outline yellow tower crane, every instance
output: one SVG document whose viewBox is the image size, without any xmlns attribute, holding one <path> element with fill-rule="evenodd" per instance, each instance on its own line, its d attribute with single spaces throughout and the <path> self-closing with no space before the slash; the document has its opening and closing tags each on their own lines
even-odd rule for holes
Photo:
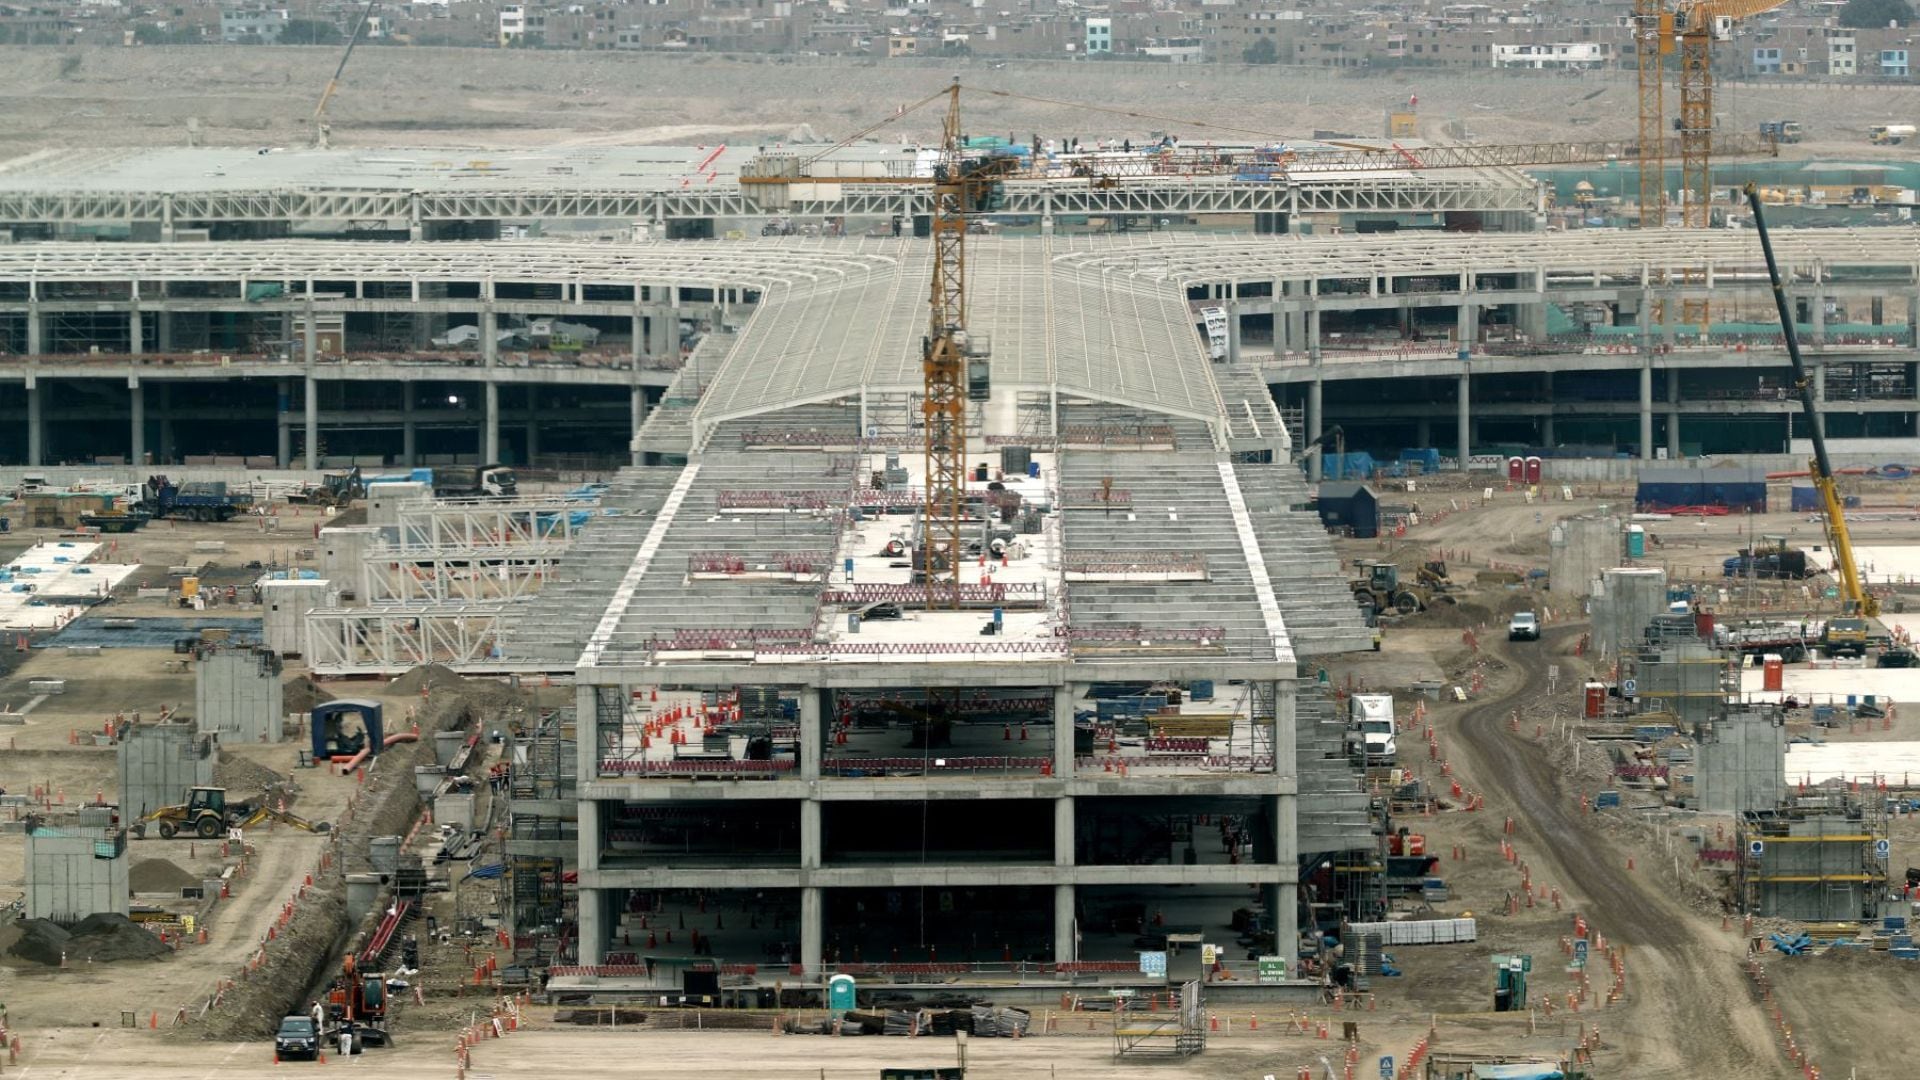
<svg viewBox="0 0 1920 1080">
<path fill-rule="evenodd" d="M 1663 11 L 1659 0 L 1636 0 L 1633 30 L 1638 66 L 1639 105 L 1641 226 L 1664 225 L 1665 185 L 1665 140 L 1659 136 L 1665 124 L 1662 78 L 1665 57 L 1673 53 L 1677 37 L 1679 57 L 1678 83 L 1679 113 L 1677 124 L 1682 171 L 1679 190 L 1683 225 L 1704 228 L 1711 222 L 1711 168 L 1715 149 L 1712 56 L 1713 43 L 1731 39 L 1735 21 L 1781 7 L 1786 0 L 1704 0 L 1681 4 L 1672 12 Z"/>
</svg>

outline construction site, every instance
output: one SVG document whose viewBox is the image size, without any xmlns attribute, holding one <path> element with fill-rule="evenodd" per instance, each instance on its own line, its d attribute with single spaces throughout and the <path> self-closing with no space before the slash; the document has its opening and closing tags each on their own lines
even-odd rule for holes
<svg viewBox="0 0 1920 1080">
<path fill-rule="evenodd" d="M 1476 144 L 1423 129 L 1411 102 L 1383 110 L 1384 137 L 1142 129 L 1124 109 L 1030 98 L 1098 135 L 994 135 L 1005 93 L 942 77 L 845 138 L 523 149 L 332 148 L 324 94 L 306 147 L 37 148 L 0 165 L 0 337 L 0 813 L 0 1066 L 58 1076 L 223 1077 L 322 1066 L 474 1076 L 1057 1077 L 1591 1078 L 1893 1076 L 1909 1067 L 1898 1005 L 1920 980 L 1920 667 L 1907 610 L 1919 611 L 1920 256 L 1909 227 L 1790 228 L 1740 168 L 1791 168 L 1769 139 L 1712 130 L 1711 81 L 1680 77 L 1678 129 L 1660 111 L 1660 59 L 1695 73 L 1713 26 L 1705 5 L 1651 35 L 1637 140 Z M 1635 228 L 1567 228 L 1538 169 L 1607 168 L 1639 178 Z"/>
</svg>

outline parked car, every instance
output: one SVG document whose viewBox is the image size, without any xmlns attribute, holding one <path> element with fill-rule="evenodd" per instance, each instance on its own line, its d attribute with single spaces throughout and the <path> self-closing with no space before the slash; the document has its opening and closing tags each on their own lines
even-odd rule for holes
<svg viewBox="0 0 1920 1080">
<path fill-rule="evenodd" d="M 320 1034 L 316 1029 L 311 1016 L 284 1016 L 275 1037 L 276 1056 L 282 1060 L 297 1058 L 316 1060 L 320 1052 L 319 1045 Z"/>
<path fill-rule="evenodd" d="M 1529 640 L 1538 640 L 1540 633 L 1538 618 L 1534 612 L 1520 612 L 1513 615 L 1509 622 L 1508 636 L 1510 641 Z"/>
</svg>

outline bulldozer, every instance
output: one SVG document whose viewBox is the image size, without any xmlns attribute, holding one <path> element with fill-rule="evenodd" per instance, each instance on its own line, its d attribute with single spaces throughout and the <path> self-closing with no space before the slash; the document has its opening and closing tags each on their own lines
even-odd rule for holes
<svg viewBox="0 0 1920 1080">
<path fill-rule="evenodd" d="M 245 828 L 269 820 L 312 832 L 328 832 L 331 826 L 325 822 L 312 822 L 261 802 L 245 800 L 229 801 L 225 788 L 197 786 L 190 788 L 186 802 L 160 807 L 130 825 L 134 838 L 144 838 L 149 823 L 156 823 L 161 838 L 171 839 L 184 831 L 206 840 L 215 838 L 234 828 Z"/>
<path fill-rule="evenodd" d="M 1413 583 L 1401 582 L 1399 565 L 1387 562 L 1364 562 L 1359 565 L 1365 576 L 1349 583 L 1360 608 L 1378 612 L 1393 611 L 1403 615 L 1410 615 L 1425 610 L 1435 602 L 1453 602 L 1442 594 L 1449 584 L 1443 563 L 1429 563 L 1422 567 Z"/>
<path fill-rule="evenodd" d="M 345 508 L 355 500 L 366 495 L 366 486 L 358 466 L 346 472 L 323 474 L 319 482 L 306 485 L 288 495 L 288 502 L 316 506 Z"/>
</svg>

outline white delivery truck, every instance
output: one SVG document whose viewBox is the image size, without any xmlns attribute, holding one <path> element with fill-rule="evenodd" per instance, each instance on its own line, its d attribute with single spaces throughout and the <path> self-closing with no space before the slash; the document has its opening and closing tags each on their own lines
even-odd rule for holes
<svg viewBox="0 0 1920 1080">
<path fill-rule="evenodd" d="M 1360 757 L 1366 766 L 1390 766 L 1396 763 L 1397 753 L 1393 699 L 1391 694 L 1356 694 L 1350 699 L 1349 753 Z"/>
</svg>

